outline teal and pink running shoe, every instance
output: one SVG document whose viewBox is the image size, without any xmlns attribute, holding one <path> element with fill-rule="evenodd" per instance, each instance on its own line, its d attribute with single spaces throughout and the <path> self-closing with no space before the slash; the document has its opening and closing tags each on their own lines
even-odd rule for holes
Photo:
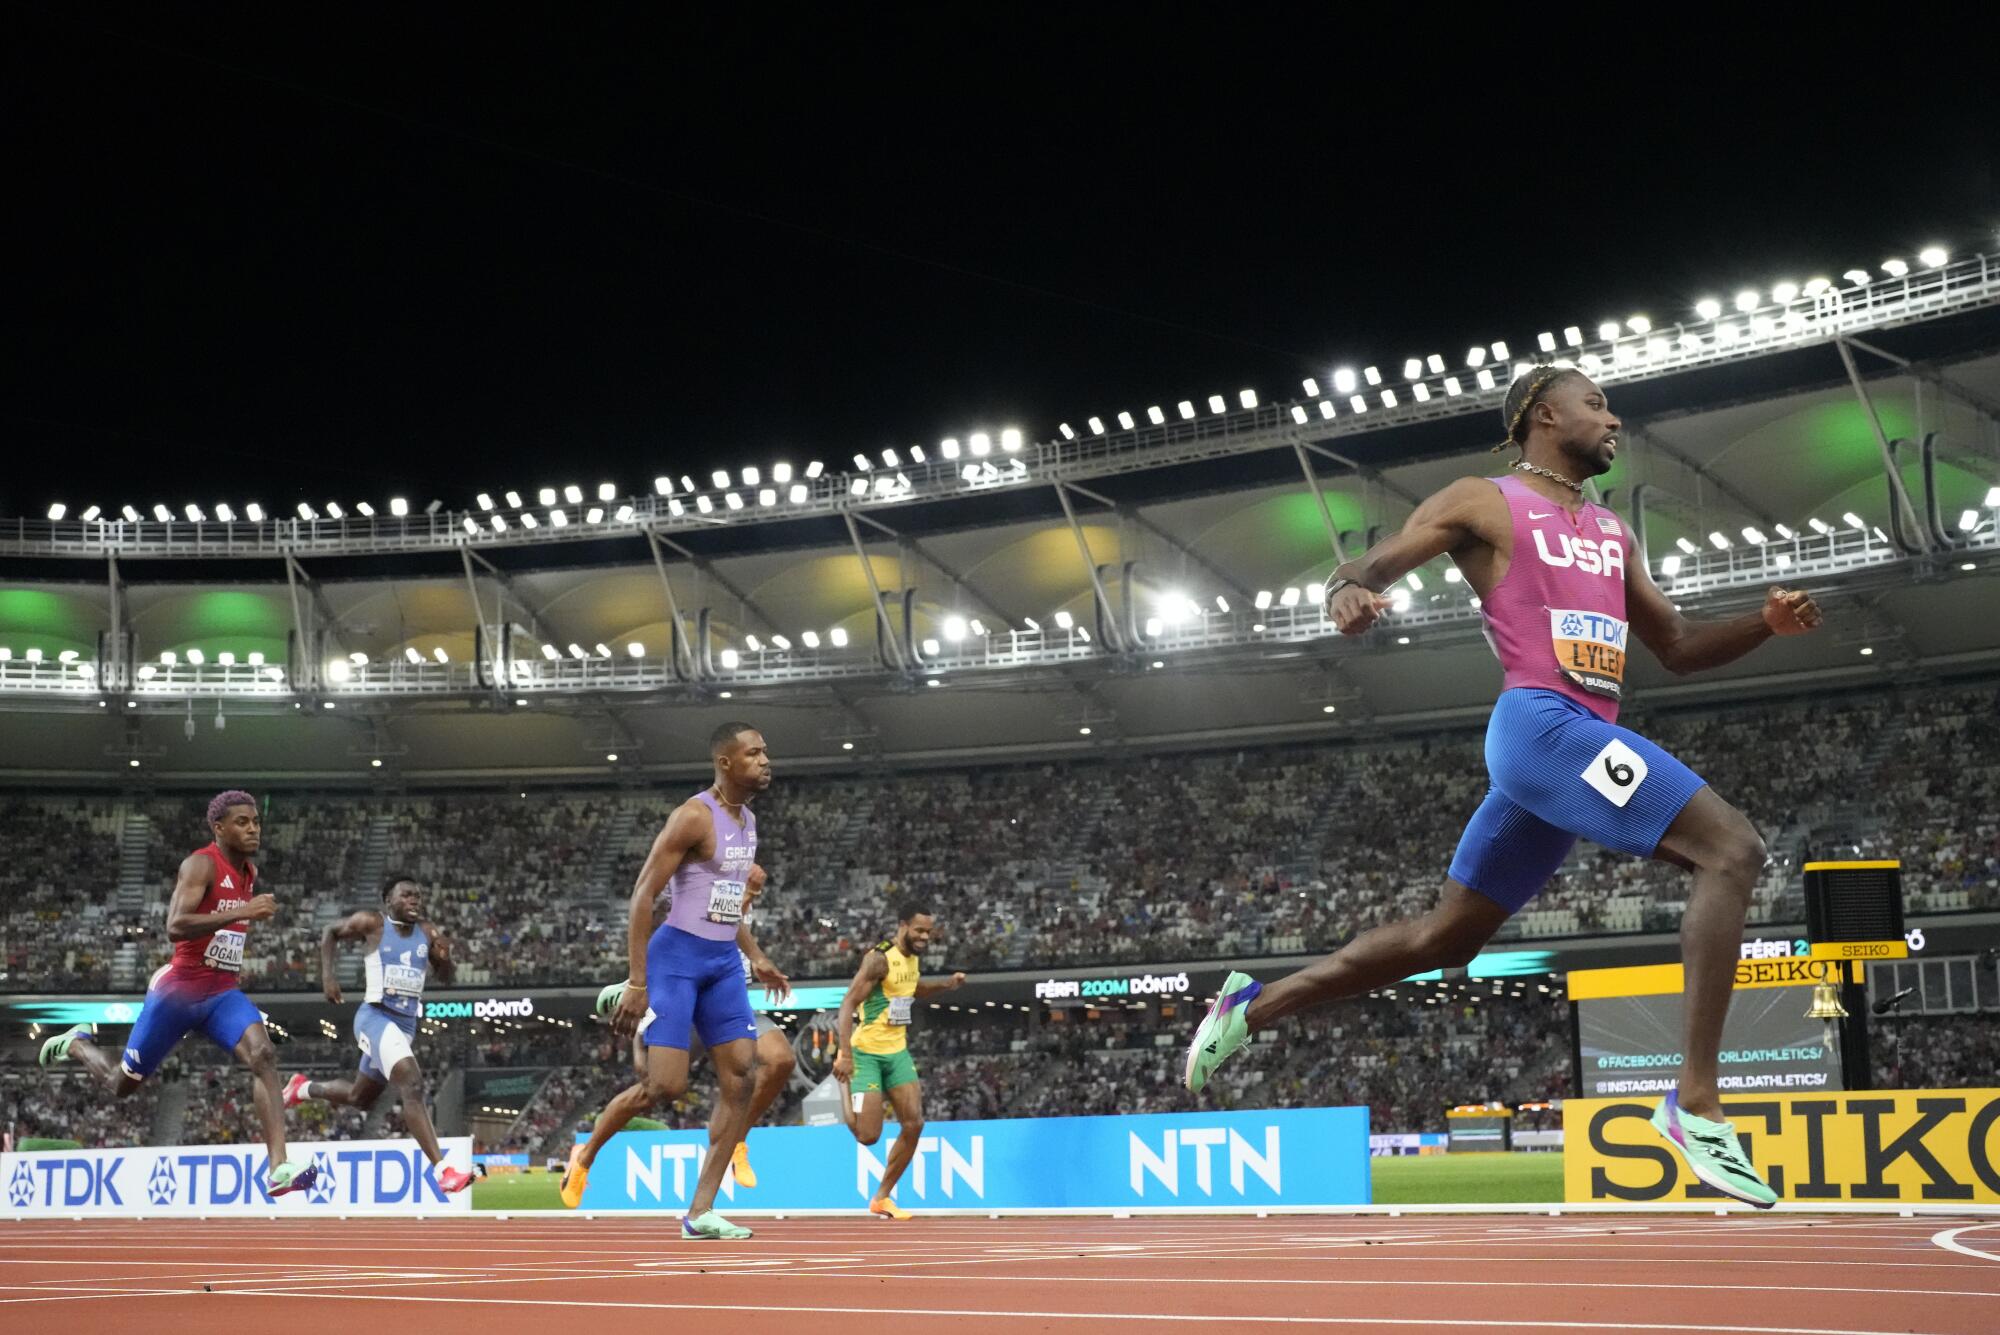
<svg viewBox="0 0 2000 1335">
<path fill-rule="evenodd" d="M 1779 1199 L 1752 1166 L 1741 1148 L 1732 1123 L 1705 1119 L 1679 1109 L 1677 1092 L 1668 1092 L 1650 1124 L 1681 1153 L 1696 1178 L 1713 1189 L 1760 1209 L 1771 1209 Z"/>
<path fill-rule="evenodd" d="M 1231 972 L 1225 980 L 1220 994 L 1197 1029 L 1186 1053 L 1183 1084 L 1192 1093 L 1200 1093 L 1218 1065 L 1246 1042 L 1250 1032 L 1246 1017 L 1248 1005 L 1262 991 L 1262 985 L 1241 972 Z"/>
</svg>

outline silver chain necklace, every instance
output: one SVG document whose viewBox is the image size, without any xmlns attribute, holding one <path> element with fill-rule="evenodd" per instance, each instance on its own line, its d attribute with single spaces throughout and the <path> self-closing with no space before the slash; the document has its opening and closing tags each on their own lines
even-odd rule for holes
<svg viewBox="0 0 2000 1335">
<path fill-rule="evenodd" d="M 1510 466 L 1515 470 L 1541 476 L 1557 482 L 1581 496 L 1583 491 L 1582 484 L 1571 480 L 1553 471 L 1518 460 Z"/>
</svg>

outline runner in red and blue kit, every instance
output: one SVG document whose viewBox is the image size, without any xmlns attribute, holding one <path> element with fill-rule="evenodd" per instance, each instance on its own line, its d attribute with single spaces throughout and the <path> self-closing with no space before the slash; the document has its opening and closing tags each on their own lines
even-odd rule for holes
<svg viewBox="0 0 2000 1335">
<path fill-rule="evenodd" d="M 255 800 L 246 792 L 231 789 L 212 798 L 206 814 L 215 839 L 183 860 L 167 912 L 166 932 L 173 945 L 172 960 L 154 974 L 120 1061 L 95 1044 L 95 1025 L 80 1025 L 45 1042 L 39 1058 L 43 1067 L 68 1057 L 79 1061 L 102 1080 L 115 1098 L 128 1096 L 142 1084 L 189 1031 L 199 1029 L 216 1045 L 233 1053 L 252 1072 L 256 1111 L 270 1157 L 267 1190 L 273 1197 L 313 1185 L 316 1169 L 288 1159 L 275 1051 L 258 1009 L 239 988 L 248 924 L 275 916 L 274 896 L 256 893 L 257 870 L 251 859 L 261 845 L 261 825 Z"/>
<path fill-rule="evenodd" d="M 1728 664 L 1773 636 L 1802 634 L 1820 624 L 1821 614 L 1808 593 L 1772 588 L 1760 610 L 1728 621 L 1689 622 L 1654 585 L 1620 518 L 1584 496 L 1584 481 L 1611 468 L 1621 427 L 1603 390 L 1578 370 L 1539 365 L 1515 379 L 1503 408 L 1508 444 L 1523 449 L 1509 476 L 1462 478 L 1420 503 L 1401 532 L 1339 567 L 1327 591 L 1326 614 L 1342 634 L 1364 634 L 1391 604 L 1383 591 L 1417 567 L 1448 553 L 1478 597 L 1487 635 L 1505 674 L 1484 745 L 1491 789 L 1463 832 L 1438 907 L 1419 919 L 1371 929 L 1328 958 L 1267 986 L 1232 972 L 1186 1052 L 1185 1082 L 1196 1093 L 1249 1034 L 1303 1008 L 1358 994 L 1435 969 L 1462 967 L 1554 874 L 1579 836 L 1618 851 L 1677 864 L 1694 875 L 1682 927 L 1686 1029 L 1681 1077 L 1653 1121 L 1703 1182 L 1746 1203 L 1768 1208 L 1777 1199 L 1745 1157 L 1719 1102 L 1716 1069 L 1750 892 L 1764 864 L 1764 843 L 1749 820 L 1664 749 L 1615 722 L 1625 688 L 1629 632 L 1676 674 Z"/>
</svg>

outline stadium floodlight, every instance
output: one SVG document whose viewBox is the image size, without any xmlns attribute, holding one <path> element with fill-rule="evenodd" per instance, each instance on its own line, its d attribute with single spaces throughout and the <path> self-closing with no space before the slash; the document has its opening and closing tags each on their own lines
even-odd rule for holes
<svg viewBox="0 0 2000 1335">
<path fill-rule="evenodd" d="M 126 522 L 131 523 L 139 523 L 142 517 L 135 508 L 128 504 L 121 507 L 121 512 Z"/>
<path fill-rule="evenodd" d="M 1101 417 L 1092 416 L 1087 419 L 1087 426 L 1093 435 L 1101 436 L 1107 432 Z"/>
<path fill-rule="evenodd" d="M 1290 608 L 1296 606 L 1301 600 L 1301 589 L 1287 586 L 1280 595 L 1279 602 L 1282 607 Z"/>
<path fill-rule="evenodd" d="M 573 660 L 585 660 L 588 656 L 586 652 L 578 643 L 572 642 L 566 647 Z"/>
<path fill-rule="evenodd" d="M 215 513 L 219 522 L 234 523 L 234 509 L 225 502 L 216 504 Z M 87 514 L 83 517 L 87 519 L 91 516 Z"/>
<path fill-rule="evenodd" d="M 1746 542 L 1755 545 L 1763 545 L 1767 540 L 1765 534 L 1753 526 L 1747 526 L 1742 529 L 1742 534 Z"/>
<path fill-rule="evenodd" d="M 1799 294 L 1799 285 L 1788 280 L 1774 285 L 1771 294 L 1772 301 L 1777 304 L 1788 304 L 1797 298 Z"/>
<path fill-rule="evenodd" d="M 1444 580 L 1450 584 L 1457 584 L 1463 581 L 1462 573 L 1456 565 L 1447 565 L 1444 571 Z"/>
<path fill-rule="evenodd" d="M 1482 346 L 1475 346 L 1469 349 L 1465 360 L 1467 369 L 1477 369 L 1483 365 L 1487 359 L 1487 350 Z"/>
<path fill-rule="evenodd" d="M 941 653 L 941 647 L 938 640 L 934 638 L 926 638 L 921 641 L 920 647 L 924 655 L 934 657 Z M 938 685 L 937 679 L 930 679 L 926 685 L 934 686 Z"/>
<path fill-rule="evenodd" d="M 519 522 L 524 529 L 535 529 L 540 526 L 540 522 L 534 513 L 524 511 L 519 517 Z"/>
<path fill-rule="evenodd" d="M 780 633 L 772 636 L 772 643 L 774 648 L 780 651 L 789 651 L 792 647 L 789 639 Z"/>
<path fill-rule="evenodd" d="M 900 458 L 896 450 L 892 448 L 885 448 L 880 452 L 884 467 L 895 468 L 900 466 Z"/>
<path fill-rule="evenodd" d="M 849 486 L 850 496 L 861 497 L 867 495 L 868 485 L 865 479 L 857 478 L 852 479 Z M 972 477 L 977 471 L 968 465 L 967 474 L 968 478 Z"/>
<path fill-rule="evenodd" d="M 469 516 L 465 516 L 462 520 L 462 526 L 465 532 L 469 535 L 476 535 L 479 531 L 478 523 Z"/>
<path fill-rule="evenodd" d="M 1077 434 L 1068 422 L 1059 423 L 1059 431 L 1065 441 L 1072 441 L 1077 438 Z"/>
<path fill-rule="evenodd" d="M 392 497 L 389 503 L 390 513 L 394 517 L 406 517 L 409 511 L 408 500 L 402 497 Z M 608 484 L 600 491 L 609 491 L 609 484 Z M 604 499 L 610 499 L 606 495 Z"/>
<path fill-rule="evenodd" d="M 970 632 L 975 636 L 983 638 L 989 634 L 982 620 L 976 617 L 969 620 Z"/>
<path fill-rule="evenodd" d="M 510 490 L 504 493 L 503 498 L 508 508 L 517 510 L 522 508 L 522 498 L 518 492 Z"/>
<path fill-rule="evenodd" d="M 1448 397 L 1459 397 L 1463 392 L 1461 382 L 1457 376 L 1446 376 L 1443 381 L 1444 388 Z"/>
<path fill-rule="evenodd" d="M 1379 368 L 1372 365 L 1364 368 L 1363 378 L 1368 385 L 1372 387 L 1380 386 L 1382 382 L 1382 376 Z"/>
<path fill-rule="evenodd" d="M 974 457 L 984 457 L 990 453 L 991 449 L 990 437 L 984 432 L 975 432 L 969 436 L 968 441 L 970 452 Z"/>
<path fill-rule="evenodd" d="M 834 627 L 828 633 L 828 638 L 832 646 L 836 648 L 845 648 L 849 642 L 848 632 L 842 627 Z"/>
<path fill-rule="evenodd" d="M 1856 268 L 1844 272 L 1842 276 L 1844 280 L 1857 287 L 1868 285 L 1872 280 L 1872 276 L 1867 270 Z"/>
<path fill-rule="evenodd" d="M 1791 540 L 1796 537 L 1796 533 L 1785 524 L 1777 523 L 1775 528 L 1780 537 L 1786 540 Z"/>
<path fill-rule="evenodd" d="M 356 666 L 367 666 L 370 660 L 368 654 L 361 651 L 354 651 L 347 656 L 349 661 Z"/>
<path fill-rule="evenodd" d="M 263 523 L 265 515 L 262 506 L 255 502 L 249 502 L 245 508 L 245 515 L 248 521 L 254 523 Z"/>
<path fill-rule="evenodd" d="M 734 648 L 725 648 L 720 655 L 720 661 L 723 669 L 733 671 L 739 667 L 740 657 Z"/>
<path fill-rule="evenodd" d="M 593 647 L 597 656 L 601 658 L 608 658 L 612 657 L 612 652 L 608 645 L 602 642 L 598 642 Z"/>
<path fill-rule="evenodd" d="M 1059 610 L 1055 613 L 1054 620 L 1058 628 L 1065 630 L 1073 629 L 1074 621 L 1072 614 L 1066 610 Z"/>
<path fill-rule="evenodd" d="M 576 484 L 567 484 L 563 489 L 563 497 L 570 505 L 577 505 L 582 503 L 583 496 L 581 488 Z"/>
<path fill-rule="evenodd" d="M 505 517 L 496 513 L 490 517 L 490 524 L 494 532 L 505 532 L 508 527 Z"/>
<path fill-rule="evenodd" d="M 1891 277 L 1901 278 L 1907 274 L 1909 269 L 1907 262 L 1899 258 L 1891 258 L 1884 261 L 1881 266 L 1883 272 Z"/>
<path fill-rule="evenodd" d="M 1390 593 L 1391 609 L 1399 613 L 1407 610 L 1413 600 L 1407 589 L 1396 587 Z M 1407 643 L 1407 640 L 1402 640 L 1398 643 Z"/>
<path fill-rule="evenodd" d="M 1238 400 L 1240 407 L 1245 410 L 1255 409 L 1259 403 L 1259 398 L 1255 390 L 1246 388 L 1239 391 Z"/>
<path fill-rule="evenodd" d="M 1352 409 L 1357 414 L 1365 413 L 1368 409 L 1367 401 L 1360 394 L 1350 395 L 1349 402 Z"/>
<path fill-rule="evenodd" d="M 1409 587 L 1415 591 L 1422 591 L 1424 587 L 1423 583 L 1417 571 L 1411 571 L 1406 577 Z"/>
<path fill-rule="evenodd" d="M 1936 268 L 1944 266 L 1949 261 L 1949 253 L 1942 247 L 1933 245 L 1927 247 L 1920 251 L 1918 257 L 1921 263 L 1930 268 Z"/>
<path fill-rule="evenodd" d="M 1224 595 L 1219 594 L 1215 596 L 1214 601 L 1222 614 L 1227 615 L 1231 609 L 1228 601 Z"/>
<path fill-rule="evenodd" d="M 1324 603 L 1325 595 L 1325 585 L 1321 582 L 1308 583 L 1305 589 L 1305 602 L 1309 605 L 1317 607 Z"/>
<path fill-rule="evenodd" d="M 253 651 L 247 655 L 246 663 L 250 666 L 255 667 L 259 667 L 263 666 L 265 661 L 264 656 L 261 651 Z"/>
<path fill-rule="evenodd" d="M 955 643 L 964 640 L 967 630 L 967 623 L 963 617 L 956 615 L 951 615 L 946 617 L 943 623 L 943 629 L 944 635 L 947 640 Z"/>
<path fill-rule="evenodd" d="M 638 641 L 629 641 L 626 647 L 628 656 L 633 659 L 642 659 L 646 653 L 643 643 Z"/>
<path fill-rule="evenodd" d="M 1600 324 L 1597 331 L 1599 338 L 1607 341 L 1616 339 L 1620 332 L 1620 327 L 1616 321 L 1607 321 Z"/>
<path fill-rule="evenodd" d="M 67 511 L 64 502 L 55 502 L 48 507 L 47 518 L 51 521 L 59 521 L 63 519 Z"/>
<path fill-rule="evenodd" d="M 1016 453 L 1022 448 L 1023 438 L 1021 431 L 1015 428 L 1004 428 L 1000 434 L 1000 444 L 1003 451 L 1009 453 Z"/>
<path fill-rule="evenodd" d="M 1121 428 L 1125 430 L 1132 430 L 1135 426 L 1135 421 L 1131 413 L 1127 411 L 1120 411 L 1117 415 L 1117 420 Z"/>
<path fill-rule="evenodd" d="M 1760 306 L 1760 298 L 1757 292 L 1748 289 L 1738 292 L 1734 300 L 1734 305 L 1737 312 L 1746 314 L 1755 311 Z"/>
<path fill-rule="evenodd" d="M 780 461 L 772 466 L 771 473 L 772 480 L 775 484 L 782 485 L 789 483 L 793 476 L 793 468 L 789 462 Z"/>
<path fill-rule="evenodd" d="M 1492 391 L 1496 386 L 1496 380 L 1490 368 L 1482 368 L 1477 372 L 1476 381 L 1482 391 Z"/>
<path fill-rule="evenodd" d="M 1489 350 L 1493 359 L 1497 362 L 1504 362 L 1509 360 L 1510 354 L 1508 345 L 1503 339 L 1492 343 Z"/>
<path fill-rule="evenodd" d="M 1537 343 L 1542 351 L 1552 353 L 1556 351 L 1557 344 L 1554 332 L 1543 331 L 1537 335 Z M 1409 378 L 1415 379 L 1414 375 Z"/>
<path fill-rule="evenodd" d="M 1257 610 L 1265 610 L 1272 604 L 1273 596 L 1270 590 L 1259 590 L 1255 595 L 1252 603 Z"/>
<path fill-rule="evenodd" d="M 1438 354 L 1430 354 L 1426 360 L 1430 372 L 1434 374 L 1441 374 L 1445 369 L 1444 358 Z"/>
<path fill-rule="evenodd" d="M 1824 277 L 1813 277 L 1806 282 L 1801 289 L 1802 295 L 1809 298 L 1816 298 L 1829 290 L 1832 284 L 1830 280 Z"/>
<path fill-rule="evenodd" d="M 1292 418 L 1296 424 L 1303 425 L 1308 422 L 1309 416 L 1303 405 L 1294 404 L 1291 409 Z"/>
<path fill-rule="evenodd" d="M 1196 414 L 1195 406 L 1191 400 L 1181 400 L 1176 407 L 1183 420 L 1192 420 Z"/>
<path fill-rule="evenodd" d="M 326 510 L 330 518 L 337 520 L 344 519 L 344 514 L 342 508 L 336 501 L 329 501 L 326 505 Z"/>
<path fill-rule="evenodd" d="M 1960 515 L 1958 526 L 1961 532 L 1969 533 L 1977 529 L 1981 523 L 1981 518 L 1977 510 L 1967 509 Z"/>
<path fill-rule="evenodd" d="M 635 513 L 634 507 L 627 503 L 619 506 L 614 517 L 618 522 L 627 522 L 631 521 Z"/>
<path fill-rule="evenodd" d="M 940 451 L 943 457 L 948 460 L 956 460 L 960 454 L 960 444 L 956 438 L 946 438 L 940 444 Z"/>
<path fill-rule="evenodd" d="M 348 663 L 343 660 L 336 659 L 329 662 L 327 666 L 327 675 L 330 680 L 336 683 L 343 683 L 349 680 L 351 676 L 351 671 Z"/>
<path fill-rule="evenodd" d="M 1690 331 L 1683 331 L 1678 340 L 1678 346 L 1684 353 L 1698 353 L 1703 345 L 1699 336 Z"/>
<path fill-rule="evenodd" d="M 1563 331 L 1564 344 L 1569 347 L 1581 347 L 1584 342 L 1584 336 L 1579 326 L 1567 326 Z"/>
<path fill-rule="evenodd" d="M 1301 381 L 1304 392 L 1308 397 L 1317 398 L 1320 394 L 1319 385 L 1314 377 L 1306 377 Z"/>
<path fill-rule="evenodd" d="M 793 483 L 788 493 L 788 500 L 794 504 L 803 504 L 808 500 L 809 490 L 804 483 Z"/>
<path fill-rule="evenodd" d="M 423 657 L 420 651 L 414 646 L 406 646 L 405 653 L 407 661 L 413 665 L 420 665 L 423 661 Z"/>
<path fill-rule="evenodd" d="M 754 634 L 747 634 L 745 637 L 745 643 L 748 649 L 754 653 L 761 653 L 763 648 L 762 642 L 758 636 Z"/>
<path fill-rule="evenodd" d="M 614 483 L 608 481 L 600 483 L 597 489 L 597 500 L 607 502 L 617 497 L 617 489 Z M 392 508 L 395 503 L 392 500 Z"/>
<path fill-rule="evenodd" d="M 1335 414 L 1335 409 L 1333 403 L 1329 400 L 1322 399 L 1319 404 L 1320 413 L 1323 419 L 1330 420 L 1334 418 Z"/>
<path fill-rule="evenodd" d="M 1148 421 L 1154 425 L 1163 425 L 1165 420 L 1163 411 L 1158 405 L 1148 406 L 1147 413 Z"/>
<path fill-rule="evenodd" d="M 1989 489 L 1984 498 L 1983 504 L 1989 508 L 2000 507 L 2000 486 L 1996 486 Z"/>
<path fill-rule="evenodd" d="M 671 494 L 673 487 L 672 480 L 668 475 L 655 476 L 653 483 L 656 493 L 662 497 Z M 485 505 L 485 498 L 482 494 L 482 508 L 490 508 Z"/>
<path fill-rule="evenodd" d="M 539 504 L 545 507 L 552 506 L 557 503 L 558 493 L 554 487 L 544 487 L 539 489 L 537 496 Z"/>
<path fill-rule="evenodd" d="M 0 646 L 0 662 L 7 662 L 12 660 L 12 651 L 10 647 Z M 147 669 L 141 669 L 140 675 L 143 677 L 150 675 Z"/>
<path fill-rule="evenodd" d="M 1832 528 L 1824 521 L 1815 516 L 1808 519 L 1808 525 L 1816 534 L 1825 535 L 1832 532 Z"/>
<path fill-rule="evenodd" d="M 1721 551 L 1729 550 L 1731 545 L 1726 536 L 1719 531 L 1711 531 L 1708 537 L 1712 546 Z"/>
<path fill-rule="evenodd" d="M 371 503 L 364 501 L 357 503 L 356 509 L 358 514 L 363 517 L 370 518 L 374 517 L 375 512 Z"/>
<path fill-rule="evenodd" d="M 760 488 L 758 495 L 758 502 L 761 507 L 770 507 L 775 505 L 777 501 L 777 493 L 775 489 L 770 487 Z"/>
<path fill-rule="evenodd" d="M 1149 637 L 1157 638 L 1163 631 L 1163 620 L 1158 615 L 1147 619 L 1144 625 L 1144 633 Z"/>
<path fill-rule="evenodd" d="M 318 517 L 310 504 L 302 501 L 297 504 L 297 513 L 302 520 L 309 521 L 314 521 Z M 156 506 L 156 515 L 163 510 L 164 506 Z"/>
<path fill-rule="evenodd" d="M 728 509 L 732 511 L 738 511 L 744 508 L 745 502 L 741 495 L 734 491 L 726 492 L 724 499 Z"/>
<path fill-rule="evenodd" d="M 1395 407 L 1399 403 L 1395 392 L 1391 389 L 1386 388 L 1381 391 L 1381 400 L 1384 407 Z"/>
<path fill-rule="evenodd" d="M 557 528 L 566 527 L 569 522 L 567 513 L 561 507 L 551 511 L 549 517 L 552 526 Z"/>
<path fill-rule="evenodd" d="M 678 497 L 668 498 L 668 509 L 670 516 L 678 518 L 683 515 L 685 507 Z"/>
<path fill-rule="evenodd" d="M 1714 320 L 1720 317 L 1722 310 L 1721 302 L 1713 298 L 1704 298 L 1697 302 L 1695 308 L 1697 315 L 1706 320 Z"/>
<path fill-rule="evenodd" d="M 1675 544 L 1685 553 L 1690 556 L 1698 555 L 1698 549 L 1694 543 L 1684 537 L 1678 537 Z"/>
<path fill-rule="evenodd" d="M 188 650 L 186 656 L 189 663 L 195 666 L 202 666 L 206 660 L 205 652 L 197 647 Z M 30 649 L 29 653 L 32 661 L 39 657 L 39 650 Z"/>
<path fill-rule="evenodd" d="M 801 641 L 804 646 L 809 649 L 817 649 L 820 645 L 820 637 L 816 631 L 808 629 L 802 632 Z"/>
<path fill-rule="evenodd" d="M 100 507 L 93 504 L 85 509 L 79 517 L 80 521 L 87 523 L 97 520 L 101 513 Z"/>
<path fill-rule="evenodd" d="M 1859 516 L 1852 512 L 1845 512 L 1842 517 L 1843 521 L 1856 531 L 1865 531 L 1866 526 Z"/>
<path fill-rule="evenodd" d="M 696 507 L 699 513 L 706 515 L 713 512 L 714 506 L 711 497 L 706 494 L 702 494 L 696 497 Z"/>
<path fill-rule="evenodd" d="M 1041 628 L 1040 624 L 1037 619 L 1030 616 L 1023 616 L 1022 620 L 1024 624 L 1025 629 L 1030 632 L 1040 632 Z"/>
<path fill-rule="evenodd" d="M 1350 394 L 1356 389 L 1358 381 L 1356 372 L 1348 368 L 1341 368 L 1334 371 L 1333 382 L 1336 393 L 1343 394 Z"/>
</svg>

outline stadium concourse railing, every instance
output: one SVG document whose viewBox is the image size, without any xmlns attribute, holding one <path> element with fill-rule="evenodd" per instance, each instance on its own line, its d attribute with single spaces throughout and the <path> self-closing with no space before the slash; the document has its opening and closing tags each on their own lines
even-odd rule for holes
<svg viewBox="0 0 2000 1335">
<path fill-rule="evenodd" d="M 1113 649 L 1085 627 L 1013 630 L 941 644 L 902 669 L 888 667 L 872 642 L 858 640 L 847 646 L 740 651 L 733 667 L 710 664 L 699 682 L 688 681 L 668 658 L 594 657 L 445 663 L 399 660 L 339 665 L 341 680 L 323 680 L 311 693 L 327 707 L 349 699 L 499 694 L 524 703 L 537 695 L 744 688 L 897 677 L 941 685 L 959 674 L 1025 673 L 1117 658 L 1172 657 L 1184 663 L 1212 657 L 1279 655 L 1334 633 L 1308 591 L 1291 604 L 1200 611 L 1175 624 L 1149 618 L 1135 643 Z M 1663 558 L 1657 580 L 1671 599 L 1715 605 L 1760 598 L 1771 584 L 1811 579 L 1817 588 L 1854 590 L 1946 574 L 1952 566 L 1991 567 L 2000 556 L 2000 507 L 1988 507 L 1977 529 L 1946 552 L 1911 558 L 1872 529 L 1839 528 L 1748 546 Z M 188 698 L 287 699 L 295 693 L 286 669 L 275 664 L 138 664 L 133 681 L 115 692 L 129 701 Z M 1396 587 L 1392 612 L 1368 638 L 1340 642 L 1333 652 L 1354 652 L 1387 642 L 1439 644 L 1480 633 L 1478 601 L 1464 584 L 1447 582 L 1433 591 Z M 102 698 L 95 663 L 27 660 L 0 661 L 0 697 Z"/>
<path fill-rule="evenodd" d="M 1443 359 L 1431 359 L 1418 378 L 1342 389 L 1316 398 L 1198 411 L 1192 403 L 1144 422 L 1128 414 L 1045 442 L 1004 447 L 982 437 L 904 463 L 770 483 L 604 500 L 389 516 L 270 518 L 263 522 L 129 518 L 105 510 L 93 519 L 0 519 L 0 555 L 55 558 L 93 557 L 199 559 L 318 557 L 454 551 L 461 548 L 527 547 L 703 531 L 950 500 L 1241 455 L 1496 410 L 1521 359 L 1445 372 Z M 1831 343 L 1841 338 L 1930 321 L 2000 304 L 2000 257 L 1981 255 L 1845 288 L 1835 286 L 1746 312 L 1530 354 L 1534 359 L 1566 357 L 1606 384 L 1642 381 Z"/>
</svg>

